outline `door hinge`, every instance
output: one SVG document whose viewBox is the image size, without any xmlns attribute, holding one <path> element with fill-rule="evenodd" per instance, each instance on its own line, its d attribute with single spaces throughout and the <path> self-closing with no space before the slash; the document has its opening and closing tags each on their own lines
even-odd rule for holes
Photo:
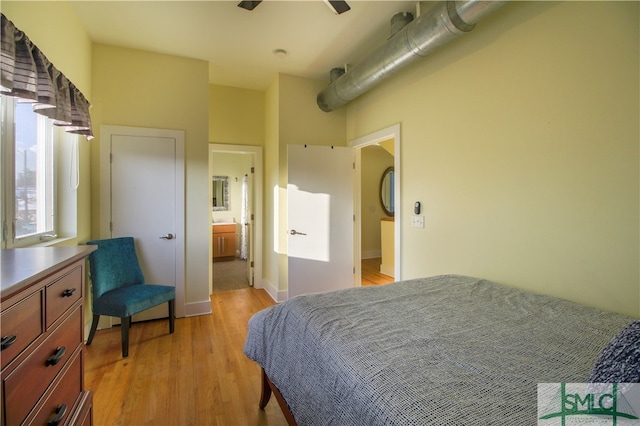
<svg viewBox="0 0 640 426">
<path fill-rule="evenodd" d="M 251 169 L 251 171 L 250 171 L 252 174 L 255 173 L 255 167 L 252 166 Z"/>
<path fill-rule="evenodd" d="M 255 220 L 255 217 L 253 213 L 250 215 L 250 220 L 253 221 Z"/>
<path fill-rule="evenodd" d="M 352 164 L 353 168 L 354 171 L 356 169 L 356 165 L 354 161 Z"/>
<path fill-rule="evenodd" d="M 112 232 L 113 232 L 113 224 L 111 221 L 109 224 L 109 231 Z"/>
<path fill-rule="evenodd" d="M 251 261 L 250 263 L 250 267 L 252 267 L 253 269 L 254 265 L 254 261 Z"/>
<path fill-rule="evenodd" d="M 109 155 L 109 162 L 112 163 L 113 161 L 113 155 L 111 152 Z"/>
</svg>

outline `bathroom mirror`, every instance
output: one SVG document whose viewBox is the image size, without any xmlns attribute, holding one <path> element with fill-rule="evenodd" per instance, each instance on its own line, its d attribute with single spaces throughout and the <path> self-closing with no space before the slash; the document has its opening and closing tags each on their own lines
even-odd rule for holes
<svg viewBox="0 0 640 426">
<path fill-rule="evenodd" d="M 213 176 L 212 207 L 214 211 L 224 211 L 229 210 L 228 189 L 228 176 Z"/>
<path fill-rule="evenodd" d="M 381 179 L 380 184 L 380 199 L 382 208 L 387 215 L 393 217 L 394 215 L 394 168 L 389 166 L 384 172 Z"/>
</svg>

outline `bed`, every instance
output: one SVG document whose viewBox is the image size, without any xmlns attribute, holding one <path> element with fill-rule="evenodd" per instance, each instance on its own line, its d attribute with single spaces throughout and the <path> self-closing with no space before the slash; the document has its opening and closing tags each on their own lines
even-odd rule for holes
<svg viewBox="0 0 640 426">
<path fill-rule="evenodd" d="M 244 353 L 263 369 L 263 394 L 260 404 L 263 409 L 273 390 L 290 423 L 302 425 L 366 425 L 489 424 L 529 425 L 536 423 L 537 383 L 580 383 L 594 378 L 594 363 L 611 364 L 601 360 L 603 351 L 621 332 L 633 326 L 631 340 L 640 341 L 640 328 L 634 318 L 583 306 L 568 301 L 527 292 L 471 277 L 450 275 L 403 281 L 387 285 L 364 287 L 299 296 L 256 313 L 249 321 Z M 640 350 L 637 346 L 633 355 L 614 353 L 625 362 L 636 361 Z M 640 376 L 638 364 L 625 368 Z"/>
</svg>

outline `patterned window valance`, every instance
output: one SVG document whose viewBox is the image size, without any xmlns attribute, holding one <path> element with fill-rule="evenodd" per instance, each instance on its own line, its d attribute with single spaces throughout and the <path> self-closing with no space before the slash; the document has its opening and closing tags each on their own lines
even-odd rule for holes
<svg viewBox="0 0 640 426">
<path fill-rule="evenodd" d="M 6 95 L 18 97 L 22 100 L 33 103 L 34 111 L 52 119 L 54 124 L 64 127 L 65 131 L 84 135 L 89 139 L 93 139 L 89 110 L 90 104 L 84 96 L 46 57 L 29 39 L 26 34 L 15 27 L 13 23 L 2 14 L 1 19 L 1 71 L 0 92 Z"/>
</svg>

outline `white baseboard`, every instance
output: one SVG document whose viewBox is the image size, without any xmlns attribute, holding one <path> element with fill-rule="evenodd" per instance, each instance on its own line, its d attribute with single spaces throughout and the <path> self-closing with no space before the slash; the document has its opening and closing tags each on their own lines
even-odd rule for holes
<svg viewBox="0 0 640 426">
<path fill-rule="evenodd" d="M 206 301 L 190 303 L 185 305 L 185 317 L 204 315 L 212 314 L 210 299 Z M 120 320 L 119 318 L 102 315 L 100 318 L 97 330 L 101 330 L 110 328 L 114 325 L 120 324 Z M 90 332 L 92 317 L 84 318 L 84 335 L 85 343 Z"/>
<path fill-rule="evenodd" d="M 391 277 L 394 278 L 394 268 L 386 266 L 381 264 L 380 267 L 380 273 Z"/>
<path fill-rule="evenodd" d="M 211 307 L 211 303 L 210 299 L 204 301 L 187 303 L 185 305 L 185 317 L 189 317 L 203 315 L 207 315 L 212 313 Z"/>
<path fill-rule="evenodd" d="M 362 259 L 381 258 L 381 250 L 370 250 L 368 251 L 364 251 L 361 253 L 361 257 Z"/>
<path fill-rule="evenodd" d="M 255 288 L 261 288 L 265 290 L 276 303 L 278 303 L 288 299 L 288 290 L 278 290 L 272 283 L 267 280 L 262 279 L 259 286 Z"/>
</svg>

